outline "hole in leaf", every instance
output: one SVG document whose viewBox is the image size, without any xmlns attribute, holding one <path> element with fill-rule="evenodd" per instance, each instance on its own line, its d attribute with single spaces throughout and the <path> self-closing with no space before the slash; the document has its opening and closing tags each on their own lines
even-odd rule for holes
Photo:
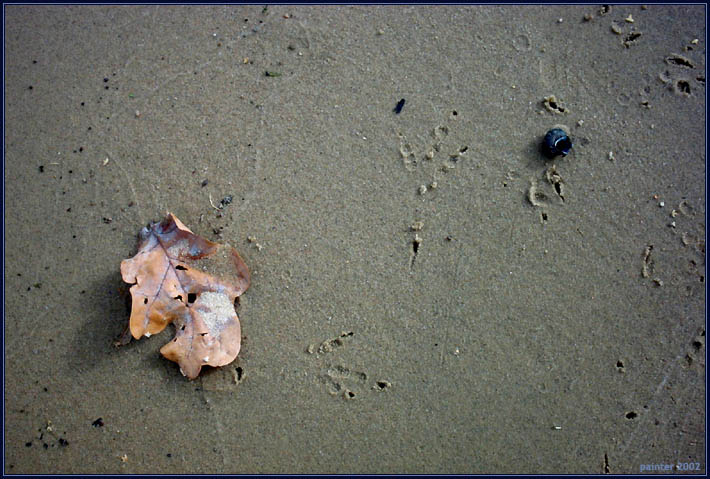
<svg viewBox="0 0 710 479">
<path fill-rule="evenodd" d="M 179 295 L 174 298 L 174 299 L 182 301 L 183 299 L 181 295 Z"/>
<path fill-rule="evenodd" d="M 148 298 L 144 298 L 144 304 L 147 304 L 148 302 Z"/>
<path fill-rule="evenodd" d="M 180 270 L 187 270 L 187 268 L 186 267 L 181 265 L 177 265 L 175 268 L 175 269 Z"/>
<path fill-rule="evenodd" d="M 182 325 L 180 329 L 181 331 L 185 329 L 185 325 Z"/>
<path fill-rule="evenodd" d="M 195 302 L 196 300 L 197 295 L 194 293 L 189 293 L 188 296 L 188 303 L 191 304 Z"/>
<path fill-rule="evenodd" d="M 235 369 L 237 377 L 237 381 L 241 381 L 242 375 L 243 375 L 243 371 L 242 367 L 238 367 Z"/>
</svg>

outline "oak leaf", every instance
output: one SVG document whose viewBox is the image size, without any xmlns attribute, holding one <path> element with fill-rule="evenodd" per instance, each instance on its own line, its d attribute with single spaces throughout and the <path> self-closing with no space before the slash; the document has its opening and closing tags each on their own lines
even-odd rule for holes
<svg viewBox="0 0 710 479">
<path fill-rule="evenodd" d="M 240 323 L 235 310 L 235 300 L 249 287 L 250 279 L 248 268 L 237 252 L 231 246 L 218 244 L 196 235 L 173 214 L 169 213 L 162 222 L 152 223 L 140 231 L 138 252 L 134 257 L 121 262 L 121 272 L 124 282 L 131 284 L 132 308 L 129 324 L 130 334 L 137 339 L 159 333 L 171 322 L 175 327 L 175 337 L 160 350 L 164 357 L 179 364 L 181 372 L 190 379 L 197 378 L 203 365 L 218 367 L 232 362 L 239 352 L 241 341 Z"/>
</svg>

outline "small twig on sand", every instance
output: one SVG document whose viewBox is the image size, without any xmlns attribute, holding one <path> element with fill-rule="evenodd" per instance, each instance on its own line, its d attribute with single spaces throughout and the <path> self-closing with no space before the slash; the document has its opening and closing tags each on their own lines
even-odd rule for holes
<svg viewBox="0 0 710 479">
<path fill-rule="evenodd" d="M 220 211 L 220 208 L 219 208 L 213 204 L 213 201 L 211 197 L 211 194 L 209 194 L 209 200 L 210 204 L 215 210 Z"/>
</svg>

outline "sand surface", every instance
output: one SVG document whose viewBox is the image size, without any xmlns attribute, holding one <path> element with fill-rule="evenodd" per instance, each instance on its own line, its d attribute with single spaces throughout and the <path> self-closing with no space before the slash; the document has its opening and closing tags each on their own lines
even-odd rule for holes
<svg viewBox="0 0 710 479">
<path fill-rule="evenodd" d="M 5 473 L 436 473 L 635 473 L 645 464 L 678 464 L 705 472 L 705 11 L 703 6 L 614 6 L 605 12 L 591 6 L 366 7 L 232 6 L 223 7 L 7 6 L 5 10 Z M 244 346 L 236 362 L 189 382 L 158 350 L 173 337 L 170 330 L 118 349 L 111 345 L 129 318 L 119 263 L 135 253 L 137 231 L 171 211 L 198 235 L 235 246 L 253 273 L 252 284 L 239 305 Z M 567 126 L 575 146 L 568 157 L 545 161 L 538 150 L 542 137 L 555 123 Z M 211 207 L 229 195 L 234 199 L 219 211 Z M 401 114 L 392 110 L 404 98 Z"/>
</svg>

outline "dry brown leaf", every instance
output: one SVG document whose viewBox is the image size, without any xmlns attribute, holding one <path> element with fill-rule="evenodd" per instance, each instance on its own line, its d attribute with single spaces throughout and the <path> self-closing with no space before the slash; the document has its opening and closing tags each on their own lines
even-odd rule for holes
<svg viewBox="0 0 710 479">
<path fill-rule="evenodd" d="M 141 230 L 137 255 L 121 262 L 121 273 L 124 281 L 131 284 L 132 308 L 129 325 L 132 336 L 137 339 L 159 333 L 170 323 L 174 323 L 177 335 L 161 349 L 162 356 L 179 364 L 182 374 L 193 380 L 198 376 L 202 366 L 223 366 L 233 361 L 239 352 L 241 340 L 240 323 L 235 311 L 234 302 L 249 286 L 250 280 L 248 268 L 236 251 L 228 245 L 220 245 L 194 234 L 173 214 L 169 213 L 161 223 L 152 223 Z"/>
</svg>

